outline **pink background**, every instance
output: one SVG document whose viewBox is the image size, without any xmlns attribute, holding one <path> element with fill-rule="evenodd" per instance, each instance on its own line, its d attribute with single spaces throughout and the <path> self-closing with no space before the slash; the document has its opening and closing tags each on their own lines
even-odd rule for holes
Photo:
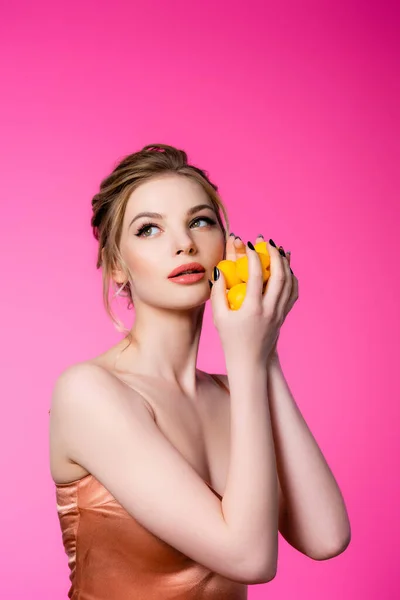
<svg viewBox="0 0 400 600">
<path fill-rule="evenodd" d="M 292 251 L 292 268 L 299 279 L 300 298 L 283 326 L 279 348 L 285 375 L 299 406 L 326 457 L 345 496 L 352 526 L 352 541 L 345 553 L 328 562 L 315 562 L 298 553 L 281 538 L 278 573 L 272 583 L 249 587 L 249 599 L 365 600 L 398 598 L 399 482 L 399 335 L 399 176 L 399 13 L 396 2 L 270 2 L 260 1 L 81 2 L 56 3 L 38 1 L 3 4 L 0 22 L 2 65 L 0 258 L 2 278 L 1 343 L 2 413 L 0 451 L 2 469 L 0 578 L 2 599 L 65 599 L 69 587 L 67 558 L 63 550 L 48 459 L 48 413 L 53 382 L 66 366 L 100 353 L 120 338 L 102 308 L 100 272 L 95 269 L 96 244 L 90 229 L 90 200 L 101 180 L 121 157 L 149 143 L 167 143 L 186 149 L 192 162 L 205 169 L 218 185 L 229 212 L 232 230 L 247 240 L 261 233 Z M 224 360 L 208 302 L 198 367 L 213 372 L 224 372 Z M 132 312 L 119 313 L 130 326 Z"/>
</svg>

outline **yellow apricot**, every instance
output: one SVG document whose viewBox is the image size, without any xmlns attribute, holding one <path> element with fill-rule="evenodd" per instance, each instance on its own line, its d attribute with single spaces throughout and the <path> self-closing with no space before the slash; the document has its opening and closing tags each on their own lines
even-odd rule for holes
<svg viewBox="0 0 400 600">
<path fill-rule="evenodd" d="M 221 260 L 216 266 L 223 273 L 225 278 L 226 286 L 229 289 L 238 284 L 241 283 L 241 279 L 239 277 L 236 272 L 236 266 L 235 261 L 229 260 Z"/>
<path fill-rule="evenodd" d="M 227 295 L 228 302 L 231 310 L 238 310 L 242 304 L 244 300 L 246 292 L 246 287 L 247 287 L 246 283 L 239 283 L 231 288 L 228 292 Z"/>
<path fill-rule="evenodd" d="M 267 247 L 267 242 L 263 241 L 254 244 L 254 247 L 257 252 L 269 255 Z"/>
<path fill-rule="evenodd" d="M 265 253 L 265 254 L 262 252 L 258 252 L 261 262 L 263 269 L 270 269 L 270 256 L 268 252 Z"/>
<path fill-rule="evenodd" d="M 248 256 L 242 256 L 236 260 L 236 272 L 242 282 L 247 282 L 249 275 L 248 270 Z M 269 254 L 265 254 L 257 252 L 258 256 L 260 260 L 262 269 L 263 281 L 264 283 L 270 276 L 270 269 L 269 271 L 270 263 L 270 259 Z"/>
</svg>

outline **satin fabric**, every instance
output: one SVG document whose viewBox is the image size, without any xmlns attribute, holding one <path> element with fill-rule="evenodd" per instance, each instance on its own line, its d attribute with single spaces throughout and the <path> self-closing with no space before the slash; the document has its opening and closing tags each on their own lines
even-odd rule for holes
<svg viewBox="0 0 400 600">
<path fill-rule="evenodd" d="M 93 475 L 89 474 L 74 482 L 55 484 L 56 489 L 57 511 L 61 528 L 63 545 L 68 558 L 70 585 L 68 596 L 71 600 L 247 600 L 247 585 L 221 576 L 200 565 L 145 529 L 121 506 L 104 486 Z M 205 481 L 216 496 L 222 497 Z M 215 378 L 218 384 L 225 387 L 221 381 Z"/>
</svg>

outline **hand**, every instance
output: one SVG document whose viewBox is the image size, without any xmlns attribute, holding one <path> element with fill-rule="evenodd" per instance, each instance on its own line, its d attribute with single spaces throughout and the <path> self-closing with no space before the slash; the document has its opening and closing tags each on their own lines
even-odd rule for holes
<svg viewBox="0 0 400 600">
<path fill-rule="evenodd" d="M 282 325 L 285 320 L 288 314 L 293 307 L 299 296 L 299 289 L 298 280 L 296 276 L 291 272 L 290 268 L 290 264 L 291 254 L 286 254 L 287 261 L 289 268 L 287 276 L 292 278 L 292 285 L 291 294 L 285 307 L 283 315 L 283 320 Z M 277 351 L 277 344 L 279 337 L 280 331 L 271 351 L 268 359 L 278 358 Z M 282 258 L 284 264 L 286 261 Z M 283 250 L 282 246 L 279 247 Z"/>
<path fill-rule="evenodd" d="M 240 257 L 246 254 L 246 246 L 240 238 L 241 237 L 229 236 L 226 245 L 226 259 L 235 261 Z M 284 311 L 283 318 L 283 323 L 287 315 L 293 307 L 299 296 L 298 280 L 295 275 L 291 273 L 290 268 L 291 254 L 286 252 L 285 256 L 289 265 L 289 270 L 285 270 L 288 277 L 292 277 L 292 291 Z M 277 344 L 280 334 L 280 330 L 279 331 L 275 343 L 274 343 L 268 358 L 273 358 L 277 357 Z M 255 244 L 264 241 L 263 235 L 258 235 L 255 241 Z M 283 256 L 281 261 L 285 262 Z M 281 245 L 278 247 L 284 249 Z"/>
<path fill-rule="evenodd" d="M 230 309 L 226 295 L 226 285 L 224 276 L 221 271 L 219 277 L 214 283 L 210 297 L 213 313 L 213 321 L 219 333 L 225 352 L 242 352 L 261 362 L 266 360 L 279 334 L 280 327 L 283 322 L 285 309 L 292 290 L 292 282 L 288 260 L 283 260 L 277 248 L 269 244 L 268 249 L 271 261 L 271 274 L 263 295 L 263 285 L 261 264 L 256 252 L 245 245 L 245 253 L 248 258 L 249 277 L 246 290 L 246 296 L 239 310 L 235 311 Z"/>
</svg>

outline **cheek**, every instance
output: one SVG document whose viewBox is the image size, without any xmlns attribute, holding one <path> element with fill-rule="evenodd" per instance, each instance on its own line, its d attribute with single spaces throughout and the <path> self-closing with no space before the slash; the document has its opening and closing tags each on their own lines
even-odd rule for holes
<svg viewBox="0 0 400 600">
<path fill-rule="evenodd" d="M 224 237 L 222 233 L 221 233 L 219 237 L 218 243 L 213 244 L 212 249 L 212 260 L 215 265 L 221 260 L 225 259 L 226 255 L 226 245 Z M 208 252 L 210 252 L 210 244 L 208 247 Z"/>
<path fill-rule="evenodd" d="M 146 264 L 149 258 L 144 252 L 138 252 L 137 248 L 134 248 L 134 246 L 129 239 L 122 239 L 120 245 L 120 251 L 125 264 L 127 268 L 128 268 L 132 278 L 134 279 L 136 275 L 140 275 L 141 273 L 146 271 L 147 264 Z"/>
<path fill-rule="evenodd" d="M 219 255 L 218 260 L 224 260 L 226 257 L 226 246 L 225 239 L 222 235 L 219 251 Z"/>
<path fill-rule="evenodd" d="M 127 263 L 133 278 L 138 277 L 141 279 L 148 279 L 158 276 L 162 270 L 162 261 L 159 254 L 154 252 L 154 250 L 144 248 L 139 251 L 131 252 L 127 257 Z"/>
</svg>

